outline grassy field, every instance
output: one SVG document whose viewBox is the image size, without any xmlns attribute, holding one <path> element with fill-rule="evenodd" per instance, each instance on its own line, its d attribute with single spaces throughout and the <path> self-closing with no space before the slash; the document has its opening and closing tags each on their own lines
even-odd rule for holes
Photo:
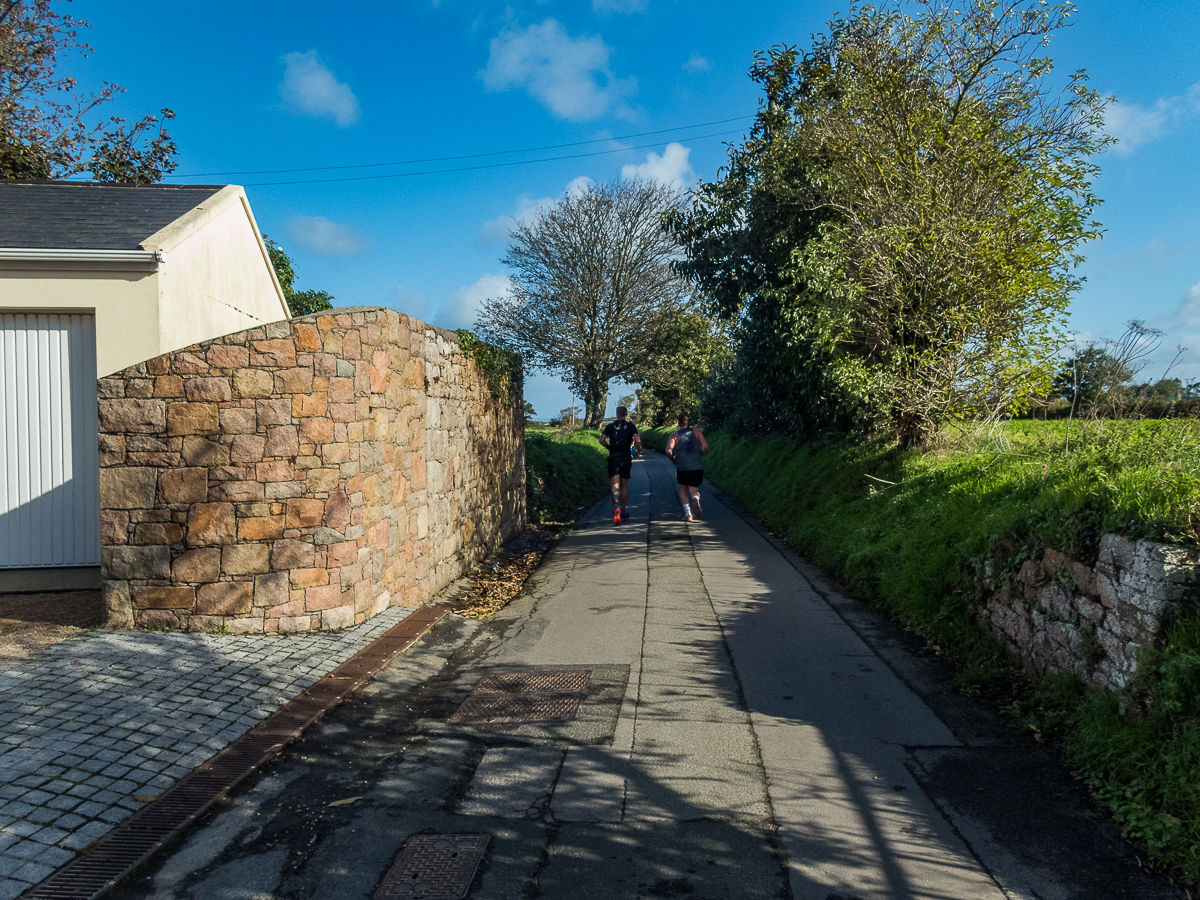
<svg viewBox="0 0 1200 900">
<path fill-rule="evenodd" d="M 1011 572 L 1049 546 L 1092 565 L 1104 533 L 1197 545 L 1200 522 L 1200 422 L 1191 419 L 1129 422 L 1014 422 L 977 434 L 946 435 L 932 450 L 902 452 L 886 444 L 834 440 L 800 447 L 779 437 L 740 441 L 721 434 L 711 435 L 705 475 L 751 508 L 809 558 L 860 597 L 889 611 L 960 667 L 960 686 L 1013 683 L 1014 674 L 999 645 L 977 630 L 966 605 L 989 560 L 995 573 Z M 1107 691 L 1085 692 L 1077 680 L 1068 676 L 1023 683 L 1013 706 L 1014 723 L 1054 738 L 1130 835 L 1161 863 L 1176 867 L 1190 884 L 1200 884 L 1200 614 L 1194 609 L 1177 622 L 1164 646 L 1144 660 L 1140 681 L 1122 697 Z M 661 450 L 671 429 L 645 429 L 642 439 Z"/>
<path fill-rule="evenodd" d="M 596 432 L 582 431 L 563 433 L 553 428 L 527 428 L 525 434 L 527 482 L 527 508 L 531 522 L 570 521 L 609 491 L 606 464 L 607 452 L 599 445 Z"/>
</svg>

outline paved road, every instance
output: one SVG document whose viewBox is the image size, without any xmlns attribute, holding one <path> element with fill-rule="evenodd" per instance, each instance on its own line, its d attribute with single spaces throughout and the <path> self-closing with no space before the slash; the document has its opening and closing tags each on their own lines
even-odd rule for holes
<svg viewBox="0 0 1200 900">
<path fill-rule="evenodd" d="M 945 673 L 870 612 L 834 594 L 798 560 L 709 493 L 704 522 L 681 523 L 670 464 L 654 454 L 635 466 L 631 487 L 632 521 L 614 529 L 602 504 L 546 560 L 527 593 L 486 624 L 451 617 L 290 750 L 285 758 L 191 836 L 114 892 L 117 897 L 223 900 L 282 897 L 369 898 L 405 839 L 420 832 L 489 834 L 492 842 L 471 896 L 483 898 L 794 898 L 812 900 L 1175 898 L 1174 888 L 1141 872 L 1109 826 L 1043 748 L 1014 743 L 993 718 L 940 687 Z M 564 725 L 455 726 L 447 720 L 487 673 L 588 667 L 593 680 L 576 721 Z"/>
<path fill-rule="evenodd" d="M 396 607 L 362 625 L 335 634 L 227 636 L 129 631 L 91 631 L 55 645 L 34 658 L 15 660 L 0 666 L 0 900 L 10 900 L 54 871 L 144 803 L 137 798 L 158 794 L 404 617 L 409 611 Z"/>
</svg>

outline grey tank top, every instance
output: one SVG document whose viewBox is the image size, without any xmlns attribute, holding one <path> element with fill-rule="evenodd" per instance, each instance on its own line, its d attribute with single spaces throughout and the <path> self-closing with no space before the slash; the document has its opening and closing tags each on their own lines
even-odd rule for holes
<svg viewBox="0 0 1200 900">
<path fill-rule="evenodd" d="M 677 469 L 685 471 L 699 470 L 703 469 L 701 446 L 693 428 L 687 427 L 676 431 L 675 456 L 675 462 Z"/>
</svg>

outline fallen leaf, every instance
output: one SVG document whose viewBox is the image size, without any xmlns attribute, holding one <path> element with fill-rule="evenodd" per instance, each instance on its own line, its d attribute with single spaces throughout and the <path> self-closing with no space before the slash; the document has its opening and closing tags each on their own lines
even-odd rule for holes
<svg viewBox="0 0 1200 900">
<path fill-rule="evenodd" d="M 354 803 L 359 800 L 362 799 L 361 796 L 356 796 L 343 799 L 329 803 L 326 807 L 337 807 Z"/>
<path fill-rule="evenodd" d="M 157 799 L 158 795 L 132 795 L 132 800 L 143 803 L 148 803 Z"/>
</svg>

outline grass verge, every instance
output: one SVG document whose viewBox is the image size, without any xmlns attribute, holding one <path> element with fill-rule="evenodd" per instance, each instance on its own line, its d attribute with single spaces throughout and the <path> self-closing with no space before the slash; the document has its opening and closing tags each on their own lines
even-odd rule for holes
<svg viewBox="0 0 1200 900">
<path fill-rule="evenodd" d="M 744 441 L 714 433 L 705 462 L 705 476 L 748 506 L 810 559 L 857 595 L 886 610 L 960 666 L 959 686 L 1005 685 L 1018 691 L 1011 708 L 1016 724 L 1060 743 L 1069 761 L 1113 812 L 1126 835 L 1193 886 L 1200 884 L 1200 615 L 1194 606 L 1172 628 L 1163 646 L 1145 657 L 1138 681 L 1125 692 L 1087 691 L 1071 676 L 1030 680 L 1017 676 L 999 644 L 975 628 L 966 604 L 987 571 L 1002 577 L 1051 546 L 1091 566 L 1104 533 L 1197 545 L 1200 522 L 1200 423 L 1192 419 L 1130 422 L 1012 422 L 985 434 L 947 437 L 931 450 L 901 452 L 891 445 L 840 439 L 800 446 L 778 436 Z M 644 429 L 643 441 L 661 450 L 671 429 Z"/>
</svg>

